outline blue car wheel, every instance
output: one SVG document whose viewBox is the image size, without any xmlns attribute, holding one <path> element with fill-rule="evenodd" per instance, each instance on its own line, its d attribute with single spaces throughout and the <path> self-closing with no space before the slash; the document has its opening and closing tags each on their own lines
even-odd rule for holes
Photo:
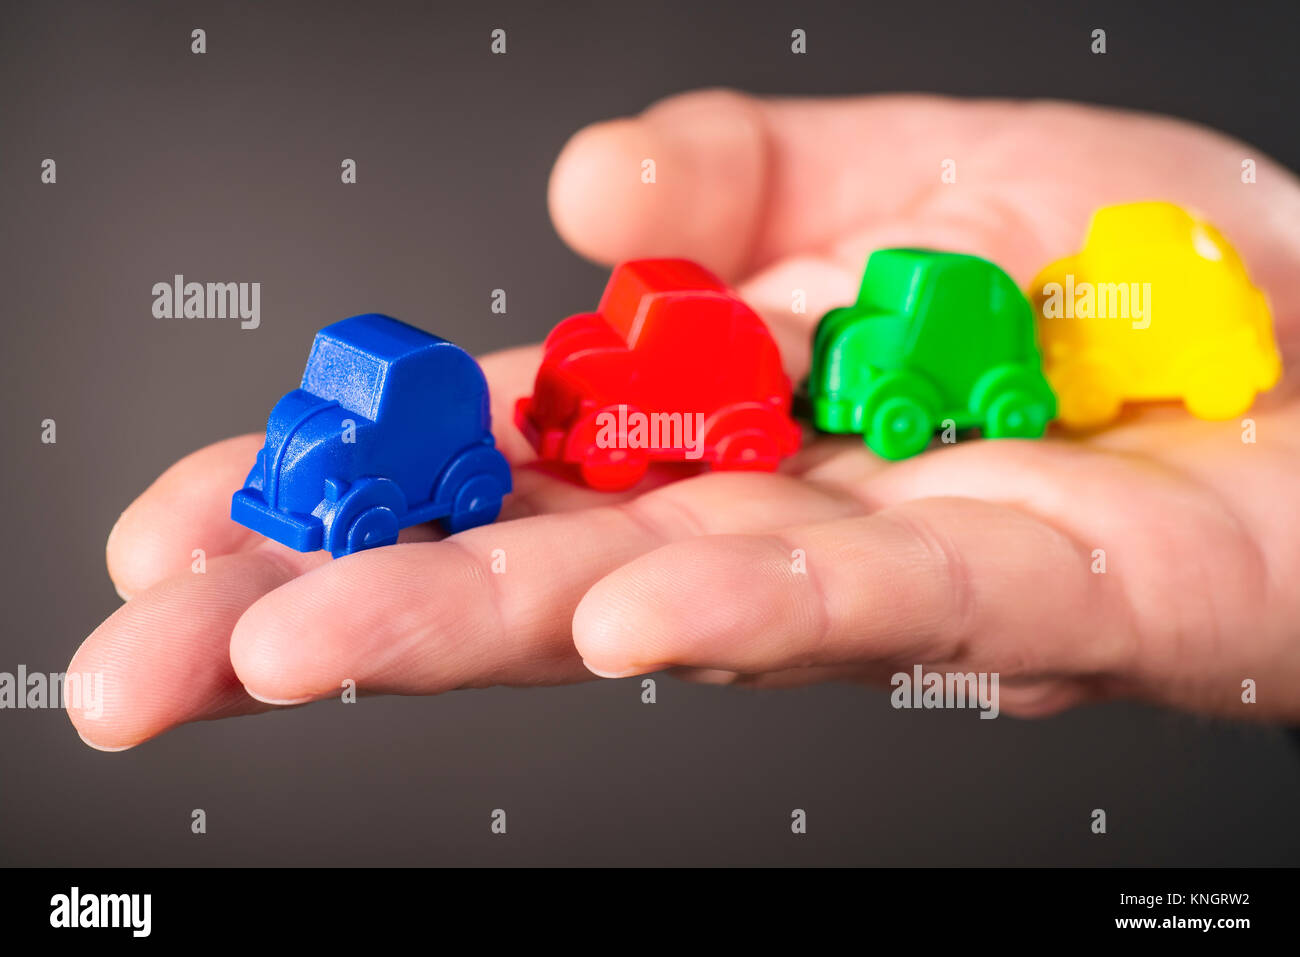
<svg viewBox="0 0 1300 957">
<path fill-rule="evenodd" d="M 364 511 L 353 520 L 347 529 L 346 540 L 346 550 L 341 554 L 350 554 L 362 550 L 396 543 L 399 529 L 399 521 L 396 515 L 391 509 L 379 506 L 375 506 Z"/>
<path fill-rule="evenodd" d="M 449 533 L 455 533 L 493 522 L 500 512 L 506 491 L 496 477 L 485 473 L 472 476 L 460 486 L 455 495 L 450 514 L 441 522 Z"/>
<path fill-rule="evenodd" d="M 335 558 L 366 549 L 395 543 L 406 511 L 405 499 L 397 485 L 388 479 L 366 478 L 355 483 L 339 501 L 327 521 L 325 544 Z"/>
</svg>

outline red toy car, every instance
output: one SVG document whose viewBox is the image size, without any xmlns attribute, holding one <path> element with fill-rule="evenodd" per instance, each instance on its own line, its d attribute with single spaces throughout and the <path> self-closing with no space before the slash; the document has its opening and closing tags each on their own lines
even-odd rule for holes
<svg viewBox="0 0 1300 957">
<path fill-rule="evenodd" d="M 518 401 L 514 420 L 544 461 L 576 464 L 586 485 L 599 490 L 625 490 L 641 479 L 652 461 L 704 461 L 719 469 L 771 471 L 800 445 L 800 430 L 790 417 L 791 382 L 783 371 L 777 347 L 763 321 L 713 274 L 691 261 L 672 259 L 627 261 L 614 269 L 596 313 L 574 315 L 558 324 L 547 338 L 533 396 Z"/>
</svg>

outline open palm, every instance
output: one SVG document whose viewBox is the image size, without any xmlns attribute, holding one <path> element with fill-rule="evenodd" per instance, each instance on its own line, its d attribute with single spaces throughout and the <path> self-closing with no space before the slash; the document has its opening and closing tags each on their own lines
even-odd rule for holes
<svg viewBox="0 0 1300 957">
<path fill-rule="evenodd" d="M 1213 714 L 1295 720 L 1300 707 L 1300 401 L 1286 380 L 1251 411 L 1256 442 L 1242 442 L 1242 422 L 1200 422 L 1173 405 L 1130 409 L 1115 427 L 1087 437 L 962 442 L 887 464 L 852 437 L 813 437 L 776 474 L 691 472 L 665 465 L 627 494 L 594 493 L 540 469 L 510 420 L 514 399 L 530 392 L 540 353 L 533 346 L 486 357 L 497 439 L 516 471 L 516 490 L 498 523 L 440 540 L 430 526 L 407 530 L 399 545 L 340 558 L 292 552 L 229 521 L 229 503 L 263 440 L 259 434 L 219 442 L 176 463 L 125 512 L 108 541 L 108 569 L 128 601 L 86 640 L 68 670 L 105 673 L 102 717 L 69 711 L 83 739 L 101 749 L 127 748 L 186 721 L 243 714 L 337 695 L 348 678 L 366 692 L 419 694 L 492 684 L 539 685 L 668 669 L 698 680 L 777 685 L 842 678 L 883 681 L 900 669 L 998 671 L 1004 712 L 1046 714 L 1086 699 L 1127 694 Z M 575 135 L 555 166 L 550 199 L 557 228 L 577 251 L 604 262 L 656 254 L 695 258 L 724 276 L 769 320 L 793 379 L 806 374 L 811 328 L 823 310 L 852 300 L 868 252 L 883 245 L 925 246 L 971 252 L 998 262 L 1023 284 L 1044 264 L 1078 248 L 1090 211 L 1102 205 L 1157 197 L 1198 209 L 1223 229 L 1271 300 L 1284 364 L 1300 345 L 1300 184 L 1286 171 L 1224 136 L 1170 119 L 1055 103 L 966 103 L 923 97 L 762 101 L 720 91 L 672 98 L 637 118 L 600 124 Z M 190 573 L 191 552 L 200 546 L 210 555 L 205 575 Z M 1244 680 L 1258 682 L 1258 704 L 1242 704 Z M 1244 159 L 1257 162 L 1257 183 L 1240 181 Z M 656 183 L 639 179 L 645 158 L 655 160 Z M 806 311 L 792 311 L 795 289 L 807 295 Z M 958 181 L 940 182 L 946 159 Z"/>
</svg>

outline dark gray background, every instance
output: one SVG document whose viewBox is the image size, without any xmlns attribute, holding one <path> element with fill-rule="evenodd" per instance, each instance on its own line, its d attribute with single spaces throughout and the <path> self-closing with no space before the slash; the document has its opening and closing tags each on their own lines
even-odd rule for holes
<svg viewBox="0 0 1300 957">
<path fill-rule="evenodd" d="M 638 110 L 667 93 L 715 83 L 758 92 L 845 93 L 920 89 L 966 95 L 1054 96 L 1170 112 L 1216 126 L 1300 167 L 1291 3 L 1198 15 L 1185 3 L 1138 11 L 1129 4 L 806 3 L 566 3 L 562 4 L 4 3 L 0 31 L 0 262 L 4 285 L 0 498 L 5 504 L 0 669 L 63 670 L 79 642 L 119 604 L 103 568 L 103 541 L 118 512 L 170 462 L 209 441 L 260 427 L 272 402 L 296 381 L 316 327 L 358 311 L 389 311 L 479 351 L 539 339 L 555 321 L 596 301 L 604 273 L 563 248 L 544 209 L 547 170 L 567 136 L 587 122 Z M 0 711 L 0 864 L 826 863 L 849 864 L 1300 864 L 1300 756 L 1277 730 L 1223 725 L 1128 705 L 1093 706 L 1048 721 L 978 721 L 971 712 L 894 712 L 881 692 L 836 686 L 764 694 L 661 680 L 657 706 L 641 705 L 636 681 L 364 701 L 185 727 L 126 754 L 89 751 L 59 711 Z M 262 282 L 262 328 L 153 319 L 150 286 L 174 274 Z M 809 810 L 810 834 L 795 839 L 787 827 L 791 807 Z M 1087 36 L 1095 25 L 1108 29 L 1109 54 L 1091 56 Z M 509 55 L 488 55 L 488 32 L 509 29 Z M 360 184 L 339 185 L 341 158 L 360 161 Z M 493 287 L 509 289 L 508 318 L 488 311 Z M 788 54 L 793 26 L 809 31 L 809 55 Z M 510 835 L 490 836 L 488 814 L 508 809 Z M 1091 808 L 1108 809 L 1110 834 L 1089 834 Z M 58 445 L 40 445 L 39 422 L 58 419 Z M 39 184 L 42 158 L 57 158 L 58 185 Z M 210 833 L 193 837 L 188 813 L 206 808 Z M 208 30 L 208 54 L 189 53 L 193 27 Z"/>
</svg>

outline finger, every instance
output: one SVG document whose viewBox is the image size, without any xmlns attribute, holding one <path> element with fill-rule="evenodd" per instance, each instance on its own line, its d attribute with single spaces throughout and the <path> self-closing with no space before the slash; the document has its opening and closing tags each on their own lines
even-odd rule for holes
<svg viewBox="0 0 1300 957">
<path fill-rule="evenodd" d="M 747 674 L 719 669 L 682 667 L 674 667 L 668 670 L 672 676 L 689 683 L 716 686 L 726 686 L 767 689 L 800 687 L 833 681 L 858 680 L 862 679 L 863 669 L 856 667 L 828 666 L 784 669 L 779 671 L 756 674 Z"/>
<path fill-rule="evenodd" d="M 583 587 L 566 582 L 564 575 L 584 575 L 593 582 L 623 556 L 658 545 L 669 527 L 694 529 L 693 510 L 714 518 L 702 527 L 753 528 L 787 499 L 800 504 L 797 511 L 810 517 L 846 514 L 858 506 L 849 496 L 833 492 L 800 494 L 798 480 L 774 475 L 707 475 L 643 497 L 639 506 L 605 506 L 589 527 L 580 513 L 505 523 L 465 533 L 441 543 L 378 549 L 333 562 L 324 553 L 301 554 L 272 543 L 211 561 L 205 574 L 182 573 L 155 585 L 118 610 L 83 643 L 68 671 L 105 674 L 106 698 L 99 718 L 75 710 L 69 716 L 89 745 L 111 750 L 129 747 L 186 721 L 265 710 L 268 705 L 249 696 L 232 666 L 232 631 L 249 607 L 279 590 L 290 602 L 268 601 L 262 618 L 286 643 L 328 650 L 342 659 L 338 673 L 358 679 L 362 690 L 436 690 L 463 677 L 464 684 L 490 684 L 494 673 L 524 684 L 557 678 L 586 676 L 572 651 L 568 625 Z M 337 570 L 315 581 L 320 588 L 341 588 L 333 607 L 317 599 L 314 614 L 299 622 L 264 613 L 303 601 L 283 587 L 306 571 L 321 568 Z M 494 609 L 486 603 L 491 554 L 486 548 L 495 542 L 503 547 L 508 592 L 532 593 L 511 605 L 493 633 Z M 313 681 L 310 659 L 301 676 L 253 684 L 264 699 L 289 700 L 302 696 L 302 677 Z M 375 619 L 378 631 L 354 624 L 358 617 Z M 320 684 L 331 691 L 339 686 L 332 674 Z M 252 619 L 240 627 L 245 635 L 254 635 Z M 677 505 L 681 491 L 689 491 L 689 503 Z M 489 636 L 480 648 L 473 640 L 485 632 Z M 406 668 L 413 657 L 423 659 L 418 668 Z M 466 537 L 479 543 L 471 547 L 457 544 Z M 405 576 L 390 580 L 393 569 Z M 501 539 L 487 537 L 508 530 Z"/>
<path fill-rule="evenodd" d="M 570 625 L 577 602 L 594 582 L 629 560 L 668 541 L 703 533 L 767 528 L 774 514 L 824 519 L 853 513 L 862 507 L 847 493 L 817 489 L 781 475 L 714 474 L 671 485 L 621 505 L 562 515 L 548 515 L 471 530 L 444 542 L 377 549 L 322 566 L 262 599 L 240 619 L 231 641 L 231 658 L 242 681 L 259 699 L 294 703 L 334 694 L 346 678 L 367 690 L 407 694 L 434 693 L 463 686 L 552 683 L 590 678 L 573 650 Z"/>
<path fill-rule="evenodd" d="M 110 532 L 106 546 L 107 570 L 119 594 L 125 599 L 170 576 L 188 568 L 194 560 L 193 549 L 204 549 L 207 556 L 214 557 L 239 551 L 255 542 L 260 536 L 229 519 L 231 494 L 242 486 L 265 437 L 253 434 L 228 439 L 194 452 L 171 466 L 123 512 Z"/>
<path fill-rule="evenodd" d="M 498 447 L 511 465 L 517 467 L 536 460 L 536 452 L 514 424 L 514 408 L 519 397 L 530 394 L 541 358 L 541 346 L 529 345 L 505 350 L 485 356 L 479 361 L 488 382 L 493 433 Z"/>
<path fill-rule="evenodd" d="M 820 318 L 833 308 L 855 300 L 862 273 L 861 264 L 848 265 L 823 257 L 801 256 L 783 260 L 751 277 L 739 285 L 738 292 L 765 320 L 778 346 L 784 368 L 795 383 L 801 383 L 811 364 L 812 331 Z"/>
<path fill-rule="evenodd" d="M 733 281 L 792 256 L 827 253 L 857 271 L 871 249 L 891 245 L 927 245 L 984 254 L 1025 282 L 1043 265 L 1078 248 L 1090 213 L 1099 206 L 1156 196 L 1199 209 L 1223 229 L 1286 316 L 1300 312 L 1300 190 L 1293 175 L 1252 148 L 1210 130 L 1172 118 L 1056 102 L 964 101 L 928 96 L 760 99 L 722 90 L 672 96 L 636 117 L 596 124 L 577 133 L 559 155 L 550 182 L 550 209 L 558 232 L 579 253 L 606 263 L 639 256 L 675 255 L 696 259 Z M 1239 173 L 1246 158 L 1257 163 L 1256 182 L 1245 186 Z M 655 182 L 643 183 L 641 172 L 646 159 L 655 160 Z M 948 159 L 956 175 L 954 183 L 940 179 Z"/>
<path fill-rule="evenodd" d="M 68 708 L 69 717 L 84 741 L 99 750 L 123 750 L 150 738 L 181 722 L 266 710 L 268 706 L 249 698 L 229 662 L 229 633 L 251 603 L 323 559 L 322 554 L 302 555 L 276 545 L 211 560 L 204 574 L 183 574 L 152 586 L 116 611 L 84 641 L 67 668 L 70 674 L 102 676 L 103 695 L 97 703 Z"/>
<path fill-rule="evenodd" d="M 643 256 L 682 256 L 699 261 L 732 278 L 748 263 L 748 242 L 760 231 L 763 200 L 770 187 L 765 118 L 757 100 L 722 90 L 666 99 L 638 117 L 613 120 L 584 128 L 568 142 L 557 161 L 549 185 L 549 206 L 558 233 L 579 253 L 607 263 Z"/>
<path fill-rule="evenodd" d="M 950 662 L 1022 678 L 1097 673 L 1120 668 L 1134 643 L 1117 578 L 1090 574 L 1090 554 L 1062 532 L 1014 508 L 965 499 L 929 499 L 895 506 L 867 516 L 806 525 L 758 535 L 714 536 L 667 545 L 621 567 L 587 592 L 574 615 L 573 632 L 576 649 L 594 670 L 618 677 L 678 666 L 756 673 L 808 668 Z"/>
</svg>

